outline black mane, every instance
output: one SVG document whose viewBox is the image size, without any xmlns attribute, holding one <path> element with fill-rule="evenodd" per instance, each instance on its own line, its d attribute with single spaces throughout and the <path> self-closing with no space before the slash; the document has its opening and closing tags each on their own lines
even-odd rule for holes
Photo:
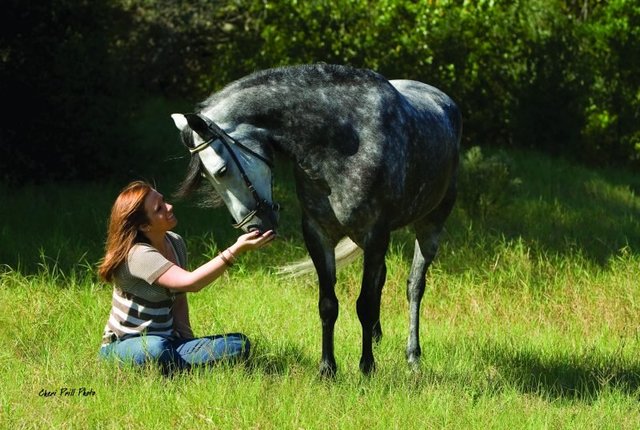
<svg viewBox="0 0 640 430">
<path fill-rule="evenodd" d="M 203 173 L 203 167 L 198 156 L 192 155 L 187 169 L 187 173 L 175 192 L 174 197 L 180 200 L 185 199 L 195 193 L 198 195 L 197 201 L 199 207 L 219 207 L 224 204 L 222 198 L 209 181 L 204 180 Z M 194 146 L 193 137 L 191 130 L 186 129 L 181 132 L 180 137 L 182 144 L 187 148 L 191 148 Z"/>
</svg>

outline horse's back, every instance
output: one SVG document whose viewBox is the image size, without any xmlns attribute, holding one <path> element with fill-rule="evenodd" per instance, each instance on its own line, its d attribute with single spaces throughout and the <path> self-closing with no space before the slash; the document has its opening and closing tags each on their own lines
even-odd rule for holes
<svg viewBox="0 0 640 430">
<path fill-rule="evenodd" d="M 447 136 L 441 137 L 451 137 L 443 143 L 449 143 L 455 146 L 459 144 L 462 128 L 462 119 L 460 111 L 455 102 L 446 94 L 437 88 L 427 84 L 418 81 L 408 80 L 391 80 L 390 82 L 406 100 L 422 119 L 431 123 L 431 126 L 437 125 Z"/>
</svg>

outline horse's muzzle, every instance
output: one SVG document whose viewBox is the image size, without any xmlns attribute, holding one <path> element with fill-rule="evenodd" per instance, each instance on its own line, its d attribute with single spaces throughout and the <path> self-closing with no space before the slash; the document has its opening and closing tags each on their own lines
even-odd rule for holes
<svg viewBox="0 0 640 430">
<path fill-rule="evenodd" d="M 239 228 L 246 232 L 249 232 L 257 230 L 261 232 L 265 232 L 271 230 L 275 232 L 278 226 L 280 206 L 280 204 L 263 201 L 256 209 L 251 212 L 240 221 L 232 226 L 235 228 Z"/>
</svg>

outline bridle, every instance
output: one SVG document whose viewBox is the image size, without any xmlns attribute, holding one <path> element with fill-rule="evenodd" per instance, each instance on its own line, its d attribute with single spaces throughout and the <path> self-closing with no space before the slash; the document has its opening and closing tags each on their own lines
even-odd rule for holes
<svg viewBox="0 0 640 430">
<path fill-rule="evenodd" d="M 261 198 L 242 166 L 237 156 L 231 148 L 231 145 L 234 145 L 243 151 L 265 163 L 269 168 L 273 169 L 273 163 L 269 159 L 244 145 L 229 135 L 210 119 L 205 117 L 200 114 L 196 114 L 207 126 L 209 131 L 213 133 L 214 137 L 192 148 L 188 148 L 189 152 L 193 155 L 197 154 L 212 144 L 215 140 L 219 139 L 228 152 L 239 171 L 242 179 L 256 203 L 256 207 L 251 211 L 240 221 L 231 225 L 235 228 L 242 228 L 252 218 L 258 213 L 266 209 L 270 209 L 274 212 L 280 211 L 280 204 Z"/>
</svg>

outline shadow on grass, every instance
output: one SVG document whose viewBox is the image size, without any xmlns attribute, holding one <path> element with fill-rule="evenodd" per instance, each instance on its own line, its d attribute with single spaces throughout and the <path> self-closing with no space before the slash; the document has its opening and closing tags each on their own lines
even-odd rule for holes
<svg viewBox="0 0 640 430">
<path fill-rule="evenodd" d="M 623 248 L 628 247 L 633 252 L 640 252 L 640 199 L 636 191 L 640 188 L 639 177 L 623 170 L 606 169 L 590 169 L 558 159 L 554 159 L 534 153 L 514 151 L 512 155 L 514 162 L 513 175 L 521 179 L 523 184 L 509 197 L 509 202 L 505 207 L 499 208 L 487 219 L 473 221 L 484 235 L 517 239 L 521 238 L 531 247 L 533 252 L 566 255 L 580 254 L 592 262 L 603 265 Z"/>
<path fill-rule="evenodd" d="M 591 170 L 533 153 L 514 153 L 515 164 L 514 175 L 522 179 L 522 185 L 510 198 L 510 203 L 485 220 L 468 219 L 459 204 L 447 223 L 443 242 L 456 249 L 493 242 L 501 238 L 522 240 L 534 253 L 579 254 L 602 265 L 625 246 L 633 252 L 640 252 L 640 177 L 629 172 L 609 170 Z M 79 266 L 96 265 L 103 253 L 107 219 L 112 202 L 125 181 L 112 183 L 105 184 L 53 184 L 22 189 L 19 193 L 0 187 L 0 198 L 5 204 L 0 210 L 0 236 L 3 244 L 0 248 L 0 264 L 6 264 L 26 274 L 38 274 L 43 264 L 56 266 L 65 273 L 77 270 Z M 227 244 L 238 235 L 230 226 L 228 210 L 224 209 L 198 209 L 195 198 L 181 202 L 174 202 L 180 223 L 177 230 L 187 241 L 213 234 L 217 243 Z M 276 169 L 275 196 L 283 205 L 279 233 L 283 238 L 303 244 L 299 226 L 300 208 L 296 197 L 291 165 L 284 162 Z M 172 175 L 156 185 L 169 197 L 181 179 L 184 161 L 171 160 Z M 411 261 L 414 240 L 412 234 L 401 232 L 400 239 L 405 244 L 406 258 Z M 190 254 L 198 256 L 201 250 L 190 248 Z M 132 174 L 132 180 L 145 175 Z"/>
<path fill-rule="evenodd" d="M 640 253 L 640 177 L 629 171 L 609 169 L 588 169 L 579 165 L 533 153 L 513 151 L 513 176 L 521 180 L 522 184 L 504 197 L 504 202 L 491 208 L 487 217 L 470 217 L 464 207 L 464 198 L 460 197 L 452 214 L 447 221 L 441 242 L 454 251 L 477 248 L 482 251 L 487 244 L 520 241 L 531 251 L 531 255 L 557 255 L 561 257 L 579 256 L 592 263 L 604 266 L 624 248 L 633 253 Z M 408 228 L 393 236 L 404 245 L 404 258 L 410 263 L 412 258 L 414 235 Z"/>
<path fill-rule="evenodd" d="M 372 376 L 372 382 L 381 377 L 380 382 L 396 390 L 419 393 L 430 387 L 451 392 L 462 392 L 472 400 L 489 397 L 498 397 L 503 394 L 515 391 L 525 395 L 537 397 L 546 402 L 565 401 L 591 404 L 600 398 L 614 392 L 640 401 L 640 361 L 633 353 L 634 345 L 626 350 L 606 351 L 595 348 L 584 348 L 577 350 L 558 349 L 551 352 L 544 348 L 528 346 L 517 342 L 513 344 L 496 342 L 489 340 L 468 339 L 462 343 L 460 339 L 436 345 L 424 344 L 425 352 L 417 370 L 407 367 L 405 362 L 397 361 L 391 365 L 383 365 L 386 374 Z M 429 355 L 429 349 L 438 350 L 435 355 Z"/>
<path fill-rule="evenodd" d="M 638 395 L 640 391 L 640 364 L 637 360 L 633 361 L 617 355 L 608 355 L 589 352 L 565 353 L 558 357 L 544 357 L 538 352 L 528 350 L 518 351 L 499 346 L 490 346 L 483 349 L 482 354 L 484 359 L 493 366 L 503 381 L 525 393 L 538 395 L 551 400 L 562 399 L 589 402 L 596 400 L 603 392 L 614 390 L 630 395 Z"/>
<path fill-rule="evenodd" d="M 423 357 L 420 371 L 410 379 L 410 389 L 420 390 L 425 385 L 451 385 L 464 388 L 465 392 L 474 398 L 498 395 L 506 391 L 515 390 L 523 394 L 535 396 L 549 402 L 558 401 L 574 401 L 590 404 L 598 400 L 602 395 L 615 392 L 640 399 L 640 364 L 638 360 L 626 358 L 617 353 L 605 353 L 594 350 L 574 352 L 563 351 L 551 356 L 544 352 L 524 348 L 520 349 L 493 343 L 486 343 L 472 348 L 479 348 L 473 352 L 473 364 L 458 370 L 452 368 L 436 369 Z M 459 350 L 454 343 L 443 346 L 451 357 L 469 354 Z"/>
<path fill-rule="evenodd" d="M 302 372 L 306 372 L 310 369 L 315 369 L 319 366 L 317 360 L 311 359 L 298 345 L 290 343 L 279 345 L 274 349 L 265 350 L 258 341 L 249 359 L 244 365 L 249 373 L 253 373 L 276 376 L 284 376 L 293 373 L 299 368 Z"/>
</svg>

